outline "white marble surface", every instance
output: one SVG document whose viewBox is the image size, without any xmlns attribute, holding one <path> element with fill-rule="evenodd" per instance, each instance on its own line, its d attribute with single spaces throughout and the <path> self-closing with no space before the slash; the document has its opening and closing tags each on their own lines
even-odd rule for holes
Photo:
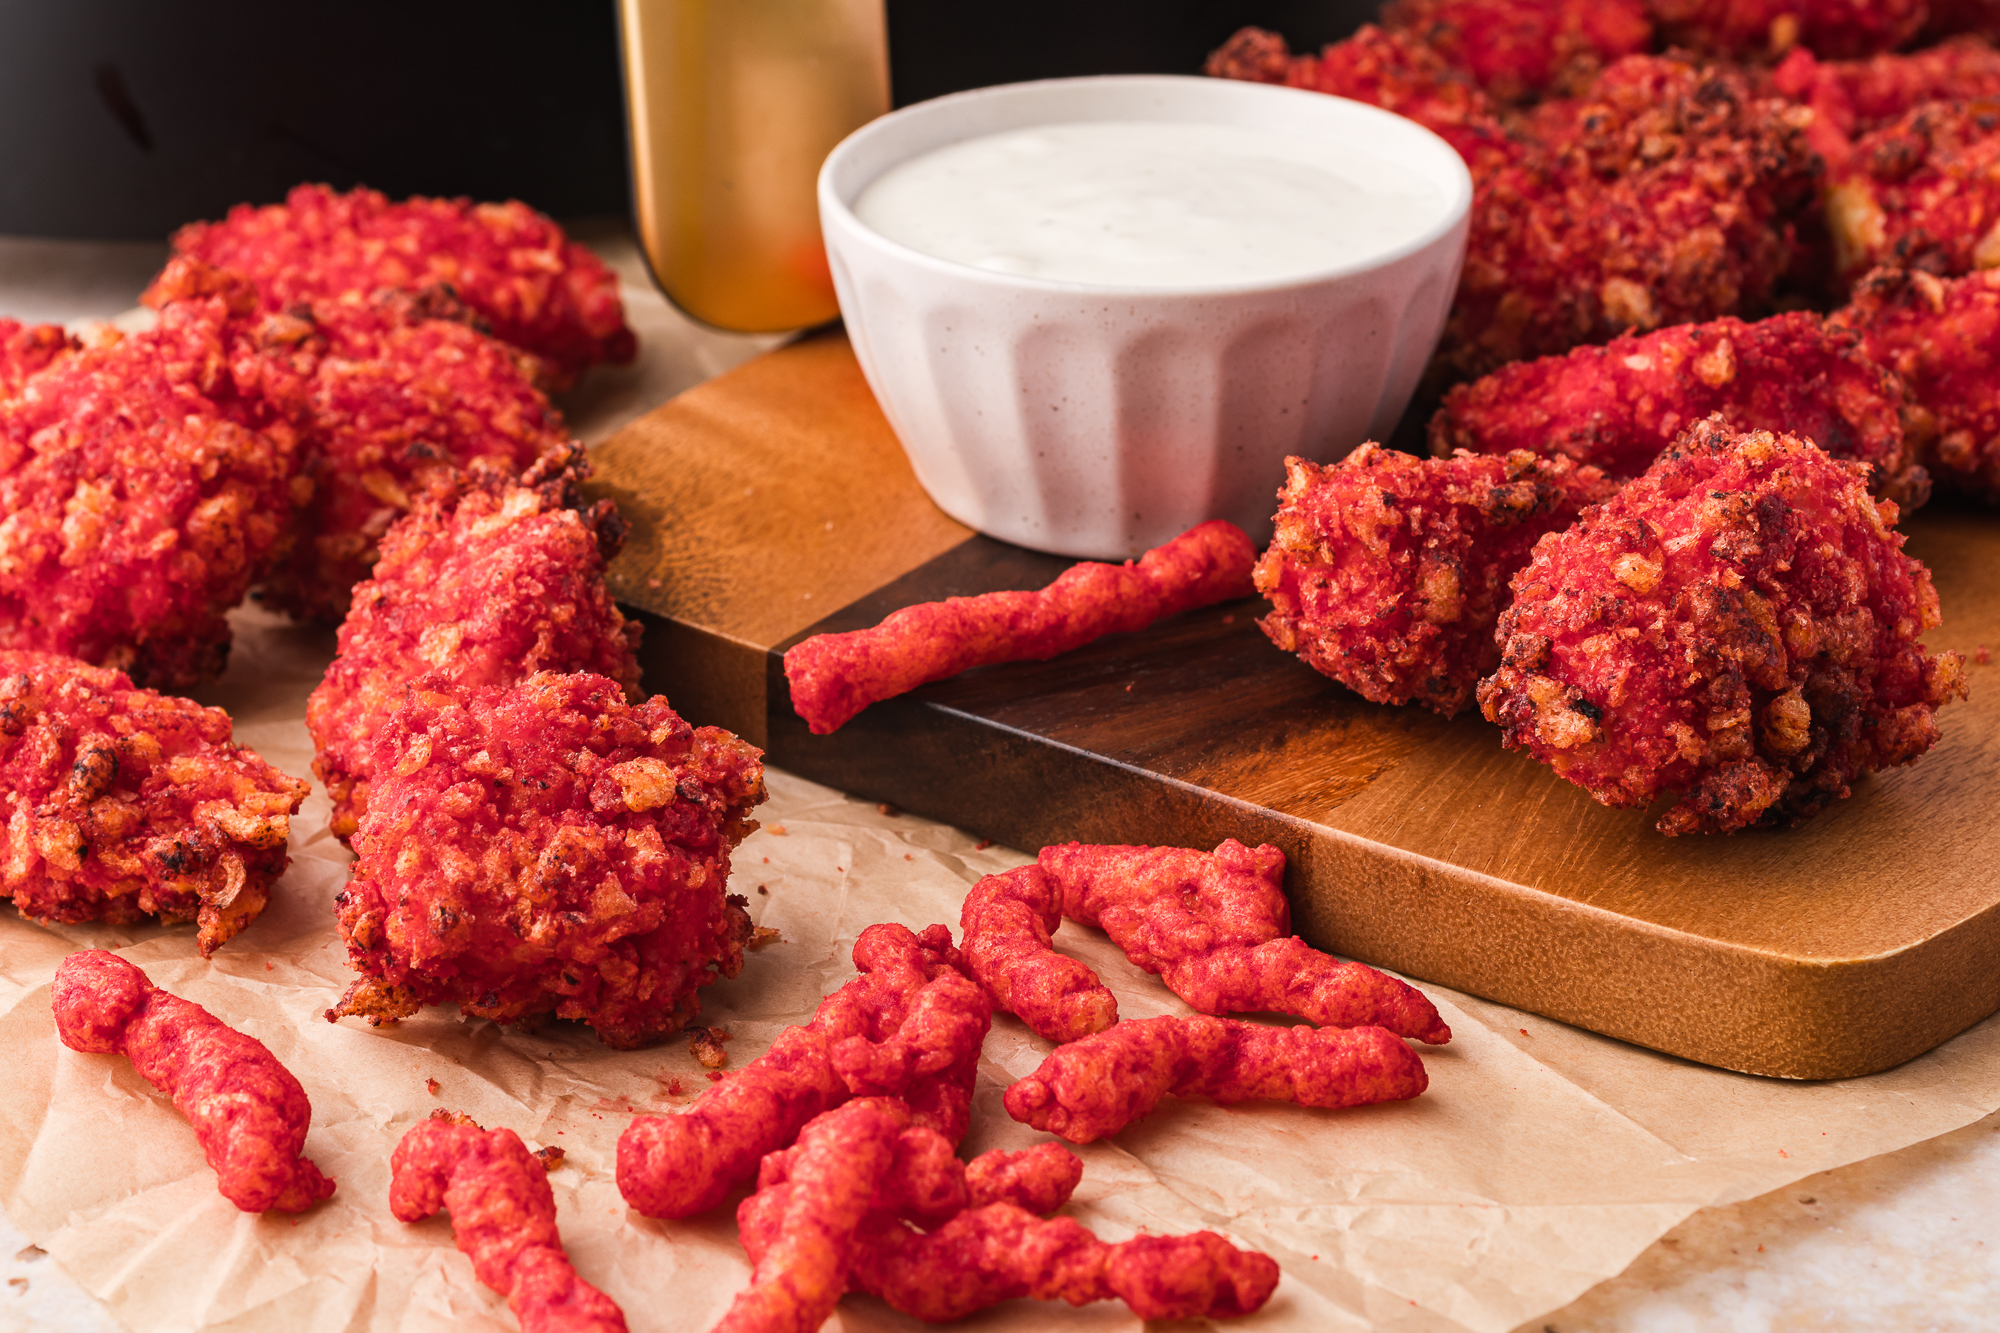
<svg viewBox="0 0 2000 1333">
<path fill-rule="evenodd" d="M 1812 1177 L 1759 1198 L 1697 1213 L 1650 1248 L 1626 1272 L 1561 1310 L 1523 1324 L 1521 1333 L 1680 1333 L 1684 1330 L 1979 1330 L 2000 1328 L 2000 1114 L 1923 1144 Z M 619 269 L 644 353 L 634 368 L 596 373 L 565 404 L 580 434 L 592 441 L 673 394 L 719 372 L 776 342 L 702 330 L 674 312 L 648 284 L 627 234 L 611 224 L 579 229 Z M 165 252 L 162 246 L 67 243 L 0 238 L 0 316 L 71 323 L 112 317 L 128 309 Z M 114 1333 L 121 1325 L 0 1216 L 0 1333 Z"/>
</svg>

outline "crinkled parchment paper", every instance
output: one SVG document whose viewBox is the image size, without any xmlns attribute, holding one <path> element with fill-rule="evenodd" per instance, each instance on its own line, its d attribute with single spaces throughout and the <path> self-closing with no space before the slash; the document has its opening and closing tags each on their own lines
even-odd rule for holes
<svg viewBox="0 0 2000 1333">
<path fill-rule="evenodd" d="M 673 1113 L 709 1083 L 682 1041 L 637 1054 L 612 1052 L 571 1024 L 513 1032 L 442 1009 L 387 1029 L 321 1018 L 348 981 L 330 912 L 348 857 L 325 831 L 326 799 L 316 792 L 294 823 L 293 864 L 263 918 L 205 963 L 188 928 L 45 930 L 0 906 L 0 1197 L 13 1221 L 133 1329 L 512 1329 L 504 1303 L 474 1280 L 443 1218 L 405 1227 L 387 1212 L 388 1154 L 409 1125 L 440 1104 L 568 1152 L 553 1177 L 564 1238 L 580 1271 L 623 1304 L 635 1332 L 707 1328 L 748 1275 L 728 1205 L 694 1222 L 657 1222 L 629 1213 L 612 1182 L 616 1136 L 635 1112 Z M 1242 1329 L 1510 1329 L 1612 1275 L 1687 1214 L 1965 1125 L 2000 1105 L 2000 1021 L 1992 1020 L 1904 1067 L 1863 1080 L 1801 1085 L 1720 1072 L 1429 986 L 1457 1036 L 1448 1048 L 1423 1049 L 1432 1089 L 1413 1103 L 1346 1111 L 1172 1102 L 1113 1140 L 1084 1147 L 1085 1182 L 1068 1210 L 1107 1239 L 1207 1227 L 1275 1255 L 1286 1275 L 1271 1304 Z M 1022 855 L 775 773 L 764 827 L 741 847 L 733 886 L 784 939 L 751 956 L 741 977 L 705 992 L 706 1020 L 727 1029 L 732 1069 L 746 1062 L 852 972 L 848 947 L 872 921 L 955 922 L 965 888 Z M 300 1218 L 243 1215 L 221 1198 L 184 1122 L 122 1059 L 62 1049 L 48 1012 L 51 974 L 70 949 L 114 947 L 158 981 L 264 1041 L 303 1081 L 316 1112 L 307 1150 L 340 1184 L 334 1199 Z M 302 702 L 331 654 L 331 637 L 245 610 L 230 675 L 205 698 L 231 708 L 239 739 L 295 775 L 310 772 Z M 1005 1117 L 999 1096 L 1047 1047 L 1005 1015 L 988 1040 L 968 1153 L 1042 1138 Z M 1097 933 L 1065 925 L 1059 943 L 1099 969 L 1130 1018 L 1182 1009 Z M 1011 1303 L 974 1321 L 983 1329 L 1136 1328 L 1122 1308 Z M 830 1328 L 917 1328 L 870 1298 L 847 1297 Z"/>
</svg>

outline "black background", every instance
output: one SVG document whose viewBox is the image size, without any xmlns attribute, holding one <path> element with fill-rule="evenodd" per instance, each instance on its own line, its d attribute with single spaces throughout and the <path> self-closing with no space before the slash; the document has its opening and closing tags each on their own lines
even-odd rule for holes
<svg viewBox="0 0 2000 1333">
<path fill-rule="evenodd" d="M 0 235 L 161 239 L 182 221 L 218 216 L 236 201 L 273 201 L 300 180 L 372 185 L 387 192 L 521 198 L 558 218 L 624 214 L 629 204 L 615 6 L 606 0 L 401 0 L 0 0 Z M 1088 73 L 1197 71 L 1207 53 L 1246 22 L 1275 29 L 1306 50 L 1348 33 L 1374 11 L 1367 0 L 888 0 L 894 95 L 898 104 L 1001 81 Z"/>
</svg>

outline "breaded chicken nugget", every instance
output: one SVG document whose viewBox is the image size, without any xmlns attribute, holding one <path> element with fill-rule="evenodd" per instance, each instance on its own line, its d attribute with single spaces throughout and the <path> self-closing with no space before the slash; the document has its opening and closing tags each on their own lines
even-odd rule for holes
<svg viewBox="0 0 2000 1333">
<path fill-rule="evenodd" d="M 228 1026 L 199 1006 L 156 988 L 141 969 L 108 951 L 90 950 L 70 954 L 57 969 L 51 993 L 59 1040 L 73 1051 L 127 1056 L 138 1073 L 166 1095 L 192 1126 L 224 1197 L 244 1212 L 301 1212 L 333 1194 L 336 1184 L 300 1153 L 311 1121 L 311 1106 L 300 1083 L 261 1042 Z"/>
<path fill-rule="evenodd" d="M 485 1130 L 463 1118 L 436 1112 L 403 1135 L 391 1157 L 390 1209 L 400 1222 L 417 1223 L 443 1210 L 449 1211 L 455 1241 L 482 1283 L 505 1296 L 524 1333 L 626 1333 L 627 1324 L 616 1302 L 577 1275 L 562 1245 L 556 1222 L 556 1205 L 545 1167 L 511 1129 Z"/>
<path fill-rule="evenodd" d="M 290 531 L 309 352 L 299 353 L 297 321 L 250 319 L 253 294 L 239 282 L 227 292 L 167 303 L 155 330 L 124 337 L 111 333 L 49 364 L 0 410 L 0 647 L 57 652 L 129 671 L 141 684 L 180 689 L 221 672 L 231 636 L 224 615 L 283 553 Z"/>
<path fill-rule="evenodd" d="M 1918 107 L 1932 102 L 2000 96 L 2000 53 L 1983 37 L 1962 35 L 1925 50 L 1877 55 L 1864 60 L 1820 61 L 1804 48 L 1796 48 L 1770 75 L 1771 86 L 1780 94 L 1810 106 L 1815 114 L 1812 143 L 1833 168 L 1846 163 L 1855 136 L 1882 128 Z"/>
<path fill-rule="evenodd" d="M 1906 385 L 1909 398 L 1905 419 L 1912 453 L 1922 459 L 1930 475 L 1945 488 L 1989 502 L 2000 502 L 2000 270 L 1986 270 L 1946 280 L 1921 270 L 1884 269 L 1873 270 L 1855 285 L 1852 303 L 1830 316 L 1830 322 L 1857 332 L 1868 355 L 1893 369 Z"/>
<path fill-rule="evenodd" d="M 559 225 L 516 200 L 501 204 L 415 197 L 397 204 L 366 188 L 339 195 L 324 185 L 300 185 L 278 206 L 239 205 L 221 222 L 188 224 L 173 237 L 175 253 L 241 274 L 256 283 L 268 312 L 352 295 L 366 298 L 384 288 L 413 292 L 440 286 L 449 288 L 473 310 L 497 338 L 548 361 L 558 388 L 595 363 L 624 363 L 633 357 L 637 342 L 625 323 L 616 278 L 588 249 L 568 239 Z"/>
<path fill-rule="evenodd" d="M 1479 687 L 1479 702 L 1510 748 L 1524 748 L 1607 805 L 1640 808 L 1668 791 L 1681 798 L 1658 822 L 1662 833 L 1726 832 L 1756 823 L 1795 823 L 1849 794 L 1852 779 L 1916 759 L 1937 741 L 1936 709 L 1965 691 L 1957 653 L 1925 654 L 1919 635 L 1940 623 L 1937 595 L 1925 568 L 1903 553 L 1894 504 L 1869 497 L 1862 470 L 1791 436 L 1736 432 L 1712 418 L 1696 425 L 1645 474 L 1570 529 L 1545 539 L 1512 584 L 1516 599 L 1500 620 L 1503 665 Z"/>
<path fill-rule="evenodd" d="M 1860 336 L 1809 312 L 1792 312 L 1749 324 L 1730 318 L 1694 325 L 1681 325 L 1507 367 L 1451 391 L 1429 425 L 1431 452 L 1442 459 L 1458 449 L 1501 456 L 1517 450 L 1568 457 L 1620 481 L 1639 475 L 1689 425 L 1719 411 L 1739 429 L 1787 430 L 1817 443 L 1831 455 L 1871 464 L 1871 487 L 1910 512 L 1927 498 L 1929 478 L 1905 444 L 1901 418 L 1903 387 L 1861 348 Z"/>
<path fill-rule="evenodd" d="M 1609 62 L 1650 49 L 1653 27 L 1643 0 L 1396 0 L 1383 9 L 1382 20 L 1386 29 L 1410 33 L 1454 67 L 1466 71 L 1482 89 L 1502 103 L 1524 103 L 1552 92 L 1575 92 Z"/>
<path fill-rule="evenodd" d="M 77 350 L 80 345 L 62 326 L 52 324 L 26 325 L 10 318 L 0 318 L 0 401 L 16 396 L 30 377 Z"/>
<path fill-rule="evenodd" d="M 335 902 L 350 965 L 361 977 L 329 1016 L 403 1017 L 425 1004 L 456 1002 L 463 1012 L 505 1023 L 550 1013 L 589 1024 L 613 1048 L 640 1048 L 678 1031 L 699 1013 L 698 986 L 739 971 L 750 924 L 741 901 L 726 894 L 730 850 L 754 827 L 749 812 L 765 797 L 759 751 L 720 728 L 691 729 L 659 695 L 633 707 L 617 682 L 594 674 L 541 672 L 514 686 L 447 693 L 443 681 L 418 681 L 377 740 L 369 805 L 355 835 L 355 876 Z"/>
<path fill-rule="evenodd" d="M 199 951 L 207 956 L 255 919 L 288 863 L 289 820 L 310 789 L 231 742 L 231 721 L 222 710 L 136 688 L 124 674 L 51 654 L 0 649 L 0 794 L 7 811 L 0 833 L 0 890 L 27 918 L 68 924 L 100 920 L 126 925 L 149 916 L 198 922 Z"/>
<path fill-rule="evenodd" d="M 1776 60 L 1795 47 L 1802 47 L 1825 59 L 1853 59 L 1893 50 L 1915 37 L 1929 17 L 1933 0 L 1648 0 L 1662 41 L 1726 59 Z"/>
<path fill-rule="evenodd" d="M 1339 462 L 1325 466 L 1289 458 L 1272 542 L 1257 566 L 1255 581 L 1274 609 L 1258 623 L 1275 644 L 1376 703 L 1417 702 L 1447 717 L 1469 704 L 1475 683 L 1499 661 L 1491 631 L 1507 599 L 1506 582 L 1524 563 L 1540 535 L 1567 526 L 1584 506 L 1604 500 L 1614 488 L 1597 469 L 1519 451 L 1502 458 L 1461 453 L 1449 459 L 1418 459 L 1368 442 Z"/>
<path fill-rule="evenodd" d="M 635 653 L 641 627 L 623 618 L 602 583 L 604 567 L 622 543 L 626 527 L 611 501 L 586 502 L 576 487 L 589 471 L 581 445 L 570 444 L 546 456 L 516 482 L 497 469 L 480 469 L 396 523 L 385 536 L 372 579 L 360 584 L 339 634 L 337 656 L 307 703 L 307 724 L 316 745 L 314 768 L 333 800 L 332 831 L 346 841 L 367 806 L 373 746 L 414 680 L 434 672 L 451 693 L 514 684 L 539 671 L 592 672 L 618 682 L 629 701 L 639 698 L 639 669 Z"/>
<path fill-rule="evenodd" d="M 1829 174 L 1826 207 L 1838 277 L 1849 282 L 1876 265 L 1914 268 L 1949 277 L 2000 263 L 2000 101 L 1929 102 L 1890 124 L 1857 139 L 1845 164 Z"/>
</svg>

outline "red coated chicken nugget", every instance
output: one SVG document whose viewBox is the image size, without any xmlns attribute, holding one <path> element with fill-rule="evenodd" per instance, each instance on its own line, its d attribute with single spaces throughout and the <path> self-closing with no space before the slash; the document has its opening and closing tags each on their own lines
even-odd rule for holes
<svg viewBox="0 0 2000 1333">
<path fill-rule="evenodd" d="M 1776 60 L 1797 46 L 1826 59 L 1851 59 L 1893 50 L 1915 37 L 1929 19 L 1932 0 L 1648 0 L 1662 41 L 1723 58 L 1745 60 Z"/>
<path fill-rule="evenodd" d="M 1153 1110 L 1167 1096 L 1208 1098 L 1224 1105 L 1249 1100 L 1283 1101 L 1311 1107 L 1340 1108 L 1413 1098 L 1428 1087 L 1423 1061 L 1400 1039 L 1383 1028 L 1277 1028 L 1230 1019 L 1200 1015 L 1124 1021 L 1106 1031 L 1056 1048 L 1034 1073 L 1010 1085 L 1003 1098 L 1011 1118 L 1081 1145 L 1116 1133 Z"/>
<path fill-rule="evenodd" d="M 541 672 L 514 686 L 477 689 L 458 697 L 420 680 L 380 734 L 368 808 L 355 835 L 355 875 L 335 903 L 349 962 L 360 978 L 328 1016 L 404 1017 L 426 1004 L 456 1002 L 463 1012 L 508 1024 L 546 1013 L 587 1023 L 614 1049 L 639 1048 L 677 1032 L 699 1013 L 698 986 L 739 971 L 750 924 L 741 901 L 726 894 L 730 850 L 754 827 L 749 812 L 765 797 L 760 752 L 721 728 L 690 728 L 659 695 L 633 707 L 619 684 L 600 675 Z"/>
<path fill-rule="evenodd" d="M 955 598 L 903 608 L 872 629 L 810 637 L 785 653 L 784 664 L 794 709 L 816 735 L 831 733 L 869 705 L 983 664 L 1052 658 L 1109 633 L 1137 631 L 1167 616 L 1248 595 L 1255 548 L 1242 531 L 1224 520 L 1210 520 L 1123 566 L 1085 561 L 1069 568 L 1045 589 Z"/>
<path fill-rule="evenodd" d="M 222 710 L 136 688 L 124 674 L 50 654 L 0 650 L 0 795 L 7 813 L 0 825 L 0 891 L 29 919 L 71 924 L 99 920 L 125 925 L 148 917 L 197 921 L 199 951 L 206 957 L 256 918 L 288 863 L 289 820 L 310 789 L 231 741 L 231 721 Z"/>
<path fill-rule="evenodd" d="M 1491 632 L 1507 599 L 1506 583 L 1544 533 L 1566 527 L 1585 506 L 1603 500 L 1615 489 L 1598 469 L 1518 451 L 1503 458 L 1459 454 L 1449 459 L 1418 459 L 1368 443 L 1327 467 L 1290 457 L 1276 517 L 1276 535 L 1256 567 L 1256 584 L 1274 608 L 1259 623 L 1273 643 L 1375 703 L 1419 703 L 1447 717 L 1469 704 L 1475 684 L 1499 661 Z"/>
<path fill-rule="evenodd" d="M 52 324 L 26 325 L 10 318 L 0 318 L 0 401 L 16 396 L 30 377 L 77 350 L 81 345 L 60 326 Z"/>
<path fill-rule="evenodd" d="M 1609 62 L 1650 49 L 1653 33 L 1646 5 L 1639 0 L 1396 0 L 1383 8 L 1383 23 L 1390 30 L 1410 33 L 1455 68 L 1466 71 L 1481 88 L 1502 103 L 1526 103 L 1552 92 L 1576 91 Z"/>
<path fill-rule="evenodd" d="M 311 1120 L 311 1106 L 300 1083 L 261 1042 L 229 1027 L 199 1006 L 156 988 L 139 968 L 111 953 L 92 949 L 70 954 L 57 969 L 51 999 L 62 1044 L 78 1052 L 125 1055 L 144 1078 L 167 1095 L 192 1125 L 223 1196 L 244 1212 L 301 1212 L 333 1194 L 336 1184 L 300 1155 Z"/>
<path fill-rule="evenodd" d="M 1513 363 L 1479 380 L 1454 387 L 1429 424 L 1430 451 L 1441 459 L 1458 450 L 1504 456 L 1516 450 L 1567 457 L 1621 481 L 1638 475 L 1689 425 L 1719 411 L 1740 429 L 1786 430 L 1813 441 L 1832 455 L 1870 464 L 1872 489 L 1910 511 L 1927 499 L 1929 478 L 1905 444 L 1901 419 L 1903 386 L 1862 348 L 1860 336 L 1811 312 L 1792 312 L 1749 324 L 1732 318 L 1664 329 L 1533 361 Z"/>
<path fill-rule="evenodd" d="M 1478 690 L 1485 717 L 1503 727 L 1507 746 L 1526 750 L 1609 806 L 1641 807 L 1668 791 L 1681 798 L 1657 823 L 1663 833 L 1726 832 L 1756 823 L 1795 823 L 1850 793 L 1849 782 L 1867 772 L 1914 761 L 1937 741 L 1936 708 L 1965 692 L 1958 654 L 1926 655 L 1919 636 L 1939 623 L 1938 596 L 1924 567 L 1903 553 L 1894 504 L 1869 497 L 1862 470 L 1791 436 L 1736 432 L 1713 418 L 1696 425 L 1645 474 L 1569 530 L 1546 539 L 1514 581 L 1515 602 L 1500 619 L 1503 664 Z"/>
<path fill-rule="evenodd" d="M 253 293 L 238 283 L 226 292 L 166 304 L 156 329 L 126 337 L 112 333 L 45 366 L 0 412 L 0 647 L 56 652 L 129 671 L 141 684 L 180 689 L 221 672 L 231 636 L 224 615 L 283 553 L 292 522 L 292 493 L 310 354 L 295 357 L 296 321 L 249 319 Z"/>
<path fill-rule="evenodd" d="M 991 1011 L 982 991 L 968 979 L 946 928 L 936 924 L 919 933 L 892 922 L 868 926 L 854 945 L 853 960 L 862 973 L 821 1002 L 811 1022 L 785 1029 L 767 1054 L 715 1086 L 678 1116 L 635 1118 L 619 1138 L 617 1184 L 628 1205 L 649 1216 L 684 1218 L 714 1207 L 733 1188 L 752 1177 L 763 1155 L 788 1147 L 809 1120 L 857 1095 L 896 1095 L 911 1109 L 912 1120 L 956 1144 L 969 1129 L 972 1086 Z"/>
<path fill-rule="evenodd" d="M 418 197 L 395 203 L 367 188 L 339 194 L 320 184 L 294 187 L 282 205 L 234 207 L 223 221 L 190 223 L 173 236 L 175 253 L 246 276 L 257 285 L 267 312 L 386 289 L 414 292 L 440 286 L 449 288 L 502 340 L 549 362 L 558 388 L 592 364 L 627 362 L 637 345 L 624 319 L 616 278 L 588 249 L 568 239 L 559 225 L 516 200 L 502 204 Z"/>
<path fill-rule="evenodd" d="M 416 1223 L 446 1209 L 450 1215 L 455 1240 L 482 1283 L 505 1296 L 524 1333 L 625 1333 L 627 1325 L 621 1310 L 610 1298 L 578 1276 L 562 1245 L 556 1222 L 556 1204 L 545 1166 L 509 1128 L 487 1131 L 462 1119 L 435 1113 L 404 1134 L 391 1157 L 390 1209 L 400 1222 Z"/>
<path fill-rule="evenodd" d="M 1986 270 L 1946 280 L 1920 270 L 1877 269 L 1856 284 L 1851 304 L 1830 316 L 1831 322 L 1857 332 L 1868 355 L 1893 369 L 1907 388 L 1906 424 L 1912 453 L 1921 458 L 1930 475 L 1946 488 L 1991 503 L 2000 501 L 2000 270 Z"/>
<path fill-rule="evenodd" d="M 961 910 L 962 946 L 967 968 L 999 1008 L 1018 1015 L 1037 1034 L 1061 1044 L 1110 1027 L 1118 1019 L 1116 998 L 1087 965 L 1056 952 L 1050 938 L 1063 917 L 1062 893 L 1035 864 L 982 878 L 968 893 Z"/>
<path fill-rule="evenodd" d="M 346 841 L 367 807 L 374 743 L 416 679 L 434 673 L 447 693 L 512 685 L 539 671 L 595 673 L 618 682 L 629 701 L 639 698 L 640 672 L 635 653 L 641 627 L 623 618 L 603 584 L 604 567 L 621 546 L 626 528 L 612 501 L 588 502 L 577 487 L 589 472 L 581 445 L 571 444 L 543 458 L 516 482 L 500 471 L 481 469 L 397 522 L 382 539 L 382 555 L 339 630 L 338 654 L 307 703 L 307 724 L 315 743 L 314 769 L 333 800 L 331 829 Z"/>
<path fill-rule="evenodd" d="M 1916 268 L 1946 277 L 2000 264 L 2000 101 L 1929 102 L 1889 125 L 1857 138 L 1847 161 L 1827 178 L 1826 213 L 1838 276 L 1850 282 L 1877 265 Z"/>
<path fill-rule="evenodd" d="M 1269 1012 L 1304 1018 L 1320 1026 L 1376 1026 L 1435 1045 L 1449 1041 L 1450 1031 L 1428 999 L 1405 983 L 1359 963 L 1339 961 L 1290 934 L 1289 906 L 1282 889 L 1285 855 L 1272 845 L 1251 849 L 1230 838 L 1211 852 L 1175 847 L 1064 845 L 1042 848 L 1038 866 L 1059 894 L 1065 916 L 1104 930 L 1134 964 L 1161 977 L 1171 991 L 1202 1013 Z"/>
<path fill-rule="evenodd" d="M 1831 169 L 1844 165 L 1851 153 L 1853 137 L 1882 128 L 1920 106 L 1934 102 L 2000 96 L 2000 55 L 1984 37 L 1962 35 L 1925 50 L 1877 55 L 1864 60 L 1820 61 L 1804 48 L 1796 48 L 1770 75 L 1771 86 L 1780 94 L 1811 107 L 1815 118 L 1808 135 Z"/>
</svg>

